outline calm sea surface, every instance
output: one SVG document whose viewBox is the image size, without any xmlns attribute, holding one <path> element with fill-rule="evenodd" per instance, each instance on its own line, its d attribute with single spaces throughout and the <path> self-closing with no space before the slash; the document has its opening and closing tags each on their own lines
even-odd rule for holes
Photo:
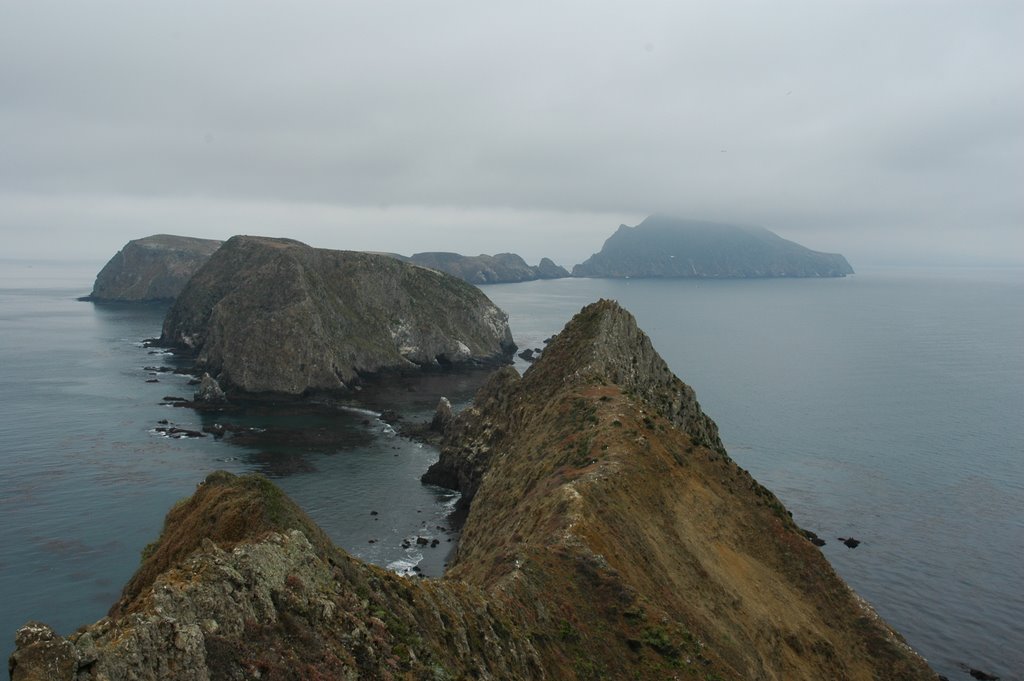
<svg viewBox="0 0 1024 681">
<path fill-rule="evenodd" d="M 1024 677 L 1024 272 L 1019 270 L 877 270 L 835 280 L 657 281 L 563 280 L 483 287 L 486 294 L 507 311 L 519 346 L 538 347 L 583 305 L 602 297 L 616 299 L 631 311 L 675 372 L 694 387 L 706 412 L 717 422 L 730 455 L 783 500 L 799 523 L 829 541 L 822 550 L 844 578 L 945 675 L 969 680 L 962 663 L 1012 680 Z M 0 262 L 0 546 L 0 654 L 10 654 L 15 629 L 30 618 L 46 621 L 64 633 L 103 615 L 137 565 L 140 550 L 157 536 L 166 510 L 212 470 L 260 471 L 272 476 L 340 545 L 361 558 L 402 571 L 416 565 L 429 575 L 440 573 L 452 537 L 447 518 L 455 496 L 417 481 L 437 452 L 394 435 L 374 414 L 392 403 L 408 418 L 428 416 L 441 393 L 465 404 L 479 378 L 416 382 L 354 402 L 346 412 L 252 404 L 235 414 L 213 417 L 159 404 L 164 396 L 190 396 L 187 377 L 147 371 L 146 366 L 175 366 L 174 359 L 141 346 L 142 339 L 159 335 L 163 306 L 96 305 L 73 300 L 88 291 L 101 262 L 78 267 Z M 284 433 L 293 430 L 320 433 L 325 445 L 262 441 L 241 446 L 211 438 L 171 440 L 153 431 L 162 418 L 188 429 L 223 421 Z M 402 542 L 420 536 L 440 539 L 438 548 L 402 548 Z M 863 544 L 849 550 L 835 539 L 856 536 Z"/>
</svg>

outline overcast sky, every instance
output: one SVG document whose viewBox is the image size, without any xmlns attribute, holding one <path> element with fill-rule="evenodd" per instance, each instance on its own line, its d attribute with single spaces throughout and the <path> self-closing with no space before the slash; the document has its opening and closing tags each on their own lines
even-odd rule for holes
<svg viewBox="0 0 1024 681">
<path fill-rule="evenodd" d="M 817 250 L 841 252 L 856 266 L 896 262 L 1024 265 L 1024 1 L 860 0 L 713 2 L 518 2 L 366 0 L 359 2 L 0 0 L 0 258 L 108 258 L 128 240 L 160 232 L 216 238 L 242 233 L 288 236 L 322 247 L 396 251 L 518 252 L 534 263 L 544 254 L 569 267 L 595 252 L 620 223 L 635 224 L 651 213 L 761 225 Z"/>
</svg>

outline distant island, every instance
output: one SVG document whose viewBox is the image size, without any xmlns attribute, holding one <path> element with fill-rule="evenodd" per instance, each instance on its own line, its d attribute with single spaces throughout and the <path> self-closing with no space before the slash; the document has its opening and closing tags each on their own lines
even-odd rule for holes
<svg viewBox="0 0 1024 681">
<path fill-rule="evenodd" d="M 853 269 L 842 255 L 818 252 L 782 238 L 765 228 L 680 219 L 664 215 L 652 215 L 635 227 L 623 225 L 608 239 L 600 251 L 572 269 L 573 277 L 618 278 L 763 278 L 786 277 L 842 277 L 853 273 Z"/>
<path fill-rule="evenodd" d="M 450 252 L 423 252 L 407 256 L 394 253 L 369 253 L 372 257 L 382 256 L 442 272 L 472 284 L 479 285 L 577 277 L 608 278 L 725 278 L 842 277 L 855 272 L 842 255 L 815 251 L 781 237 L 764 228 L 683 219 L 655 213 L 633 228 L 623 224 L 606 240 L 601 250 L 569 271 L 545 257 L 534 267 L 514 252 L 471 256 Z M 161 234 L 130 241 L 99 272 L 91 294 L 80 300 L 131 302 L 174 301 L 194 274 L 221 245 L 222 241 Z"/>
<path fill-rule="evenodd" d="M 175 299 L 191 277 L 221 245 L 221 241 L 163 234 L 159 234 L 130 241 L 116 254 L 108 262 L 97 275 L 92 292 L 80 300 L 102 302 L 140 302 L 167 301 Z"/>
<path fill-rule="evenodd" d="M 130 679 L 618 679 L 706 681 L 860 679 L 938 680 L 936 673 L 837 574 L 778 499 L 727 456 L 714 423 L 701 409 L 691 388 L 674 376 L 630 314 L 610 300 L 588 305 L 554 337 L 540 359 L 521 376 L 511 367 L 500 368 L 447 428 L 440 460 L 430 475 L 472 497 L 457 549 L 442 579 L 404 577 L 361 561 L 333 545 L 322 529 L 265 477 L 214 472 L 169 511 L 160 537 L 143 550 L 141 564 L 106 617 L 65 637 L 38 621 L 19 628 L 9 666 L 12 681 Z M 356 273 L 385 264 L 365 256 L 316 251 L 289 241 L 237 239 L 227 242 L 196 279 L 223 257 L 251 248 L 259 252 L 259 267 L 235 271 L 242 283 L 275 274 L 285 290 L 261 305 L 258 296 L 245 301 L 236 314 L 263 312 L 289 343 L 280 301 L 296 293 L 301 308 L 335 295 L 318 281 L 335 267 Z M 387 277 L 374 283 L 375 300 L 399 316 L 408 310 L 388 297 L 403 289 L 386 283 L 407 276 L 416 289 L 424 273 L 475 291 L 457 279 L 377 256 L 391 265 Z M 224 297 L 224 313 L 237 301 Z"/>
<path fill-rule="evenodd" d="M 450 275 L 405 263 L 393 258 L 361 252 L 318 249 L 290 239 L 238 236 L 229 239 L 193 276 L 166 315 L 160 342 L 195 354 L 198 369 L 208 371 L 226 390 L 252 393 L 269 392 L 299 395 L 312 391 L 344 390 L 359 382 L 361 376 L 388 370 L 509 363 L 515 349 L 506 315 L 477 288 Z"/>
<path fill-rule="evenodd" d="M 408 257 L 395 254 L 387 254 L 414 264 L 444 272 L 473 284 L 512 283 L 542 279 L 553 279 L 570 277 L 569 271 L 558 265 L 548 258 L 542 258 L 537 266 L 529 266 L 520 255 L 512 253 L 501 253 L 494 255 L 467 256 L 450 252 L 422 252 Z"/>
<path fill-rule="evenodd" d="M 191 277 L 211 256 L 222 245 L 223 241 L 173 235 L 159 234 L 130 241 L 112 257 L 97 275 L 92 292 L 79 300 L 98 302 L 139 302 L 174 301 L 185 287 Z M 424 252 L 408 256 L 392 253 L 374 253 L 443 272 L 473 284 L 512 283 L 542 279 L 570 278 L 569 271 L 545 257 L 535 266 L 528 265 L 523 258 L 514 253 L 468 256 L 450 252 Z"/>
</svg>

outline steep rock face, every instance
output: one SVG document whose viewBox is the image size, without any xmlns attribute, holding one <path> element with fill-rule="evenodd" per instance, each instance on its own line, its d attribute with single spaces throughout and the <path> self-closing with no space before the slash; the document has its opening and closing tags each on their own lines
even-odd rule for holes
<svg viewBox="0 0 1024 681">
<path fill-rule="evenodd" d="M 537 267 L 528 265 L 519 255 L 511 253 L 501 253 L 494 255 L 467 256 L 448 252 L 426 252 L 414 254 L 410 257 L 395 256 L 412 263 L 447 273 L 473 284 L 513 283 L 541 279 L 550 279 L 570 276 L 568 271 L 544 257 Z"/>
<path fill-rule="evenodd" d="M 658 375 L 659 359 L 630 315 L 605 300 L 582 309 L 522 378 L 509 369 L 500 370 L 453 425 L 486 454 L 466 469 L 476 489 L 456 558 L 442 580 L 410 580 L 361 563 L 330 546 L 321 532 L 267 480 L 217 473 L 171 512 L 160 540 L 146 551 L 143 565 L 107 618 L 64 639 L 35 622 L 21 630 L 12 663 L 14 681 L 37 678 L 42 668 L 72 669 L 74 679 L 236 678 L 293 679 L 304 678 L 679 679 L 850 680 L 939 678 L 878 616 L 839 579 L 817 549 L 802 535 L 778 500 L 724 454 L 712 424 L 677 378 Z"/>
<path fill-rule="evenodd" d="M 842 255 L 817 252 L 782 238 L 767 229 L 679 219 L 662 215 L 652 215 L 635 227 L 623 225 L 606 241 L 601 251 L 572 269 L 575 277 L 638 278 L 754 278 L 777 277 L 841 277 L 854 272 Z"/>
<path fill-rule="evenodd" d="M 143 302 L 175 299 L 191 277 L 221 245 L 220 241 L 170 235 L 155 235 L 129 242 L 110 260 L 98 274 L 91 294 L 82 300 L 129 302 Z"/>
<path fill-rule="evenodd" d="M 506 316 L 477 289 L 455 278 L 380 255 L 312 248 L 292 240 L 237 236 L 228 241 L 191 280 L 165 319 L 161 342 L 194 350 L 199 365 L 217 378 L 224 390 L 300 394 L 308 391 L 345 389 L 363 374 L 423 367 L 507 362 L 514 348 Z"/>
</svg>

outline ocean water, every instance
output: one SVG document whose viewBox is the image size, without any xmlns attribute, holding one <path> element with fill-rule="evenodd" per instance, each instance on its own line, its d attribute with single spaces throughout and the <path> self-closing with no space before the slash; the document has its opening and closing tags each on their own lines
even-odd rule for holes
<svg viewBox="0 0 1024 681">
<path fill-rule="evenodd" d="M 719 281 L 563 280 L 482 287 L 509 314 L 515 338 L 521 347 L 539 347 L 583 305 L 601 297 L 617 299 L 631 311 L 675 372 L 694 387 L 706 412 L 716 420 L 731 456 L 780 497 L 800 524 L 829 541 L 822 550 L 844 578 L 949 679 L 970 679 L 962 664 L 1010 679 L 1024 679 L 1024 274 L 1017 270 L 877 270 L 844 279 Z M 448 520 L 455 495 L 417 482 L 437 452 L 395 435 L 375 414 L 391 404 L 408 418 L 427 417 L 441 393 L 464 405 L 482 376 L 404 382 L 385 391 L 366 391 L 345 410 L 254 403 L 231 415 L 210 416 L 160 404 L 164 397 L 190 395 L 185 376 L 147 371 L 146 366 L 176 366 L 174 359 L 142 346 L 141 340 L 158 334 L 165 307 L 78 303 L 102 262 L 78 265 L 0 263 L 0 502 L 0 631 L 9 654 L 15 629 L 30 618 L 46 621 L 64 633 L 102 616 L 138 563 L 139 551 L 158 535 L 165 511 L 214 469 L 270 474 L 344 549 L 381 565 L 439 575 L 454 533 Z M 278 435 L 240 444 L 207 438 L 171 440 L 154 430 L 163 419 L 188 429 L 224 421 Z M 416 535 L 440 540 L 437 549 L 400 546 Z M 842 535 L 864 542 L 852 550 L 835 540 Z M 317 435 L 312 443 L 288 437 L 298 431 Z"/>
</svg>

